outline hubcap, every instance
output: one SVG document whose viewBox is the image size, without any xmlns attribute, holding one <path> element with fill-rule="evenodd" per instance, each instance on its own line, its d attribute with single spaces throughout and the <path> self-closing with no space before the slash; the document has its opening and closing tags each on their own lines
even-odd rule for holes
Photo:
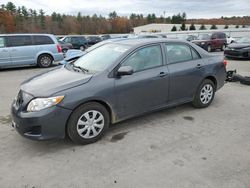
<svg viewBox="0 0 250 188">
<path fill-rule="evenodd" d="M 81 45 L 80 50 L 84 51 L 85 48 L 82 46 Z"/>
<path fill-rule="evenodd" d="M 41 58 L 41 64 L 45 66 L 49 66 L 51 63 L 51 59 L 49 57 L 45 56 Z"/>
<path fill-rule="evenodd" d="M 208 104 L 211 100 L 213 96 L 213 87 L 209 84 L 207 84 L 203 86 L 201 90 L 200 97 L 201 102 L 204 104 Z"/>
<path fill-rule="evenodd" d="M 88 111 L 82 115 L 79 119 L 77 123 L 77 131 L 80 136 L 86 139 L 94 138 L 95 137 L 101 132 L 104 126 L 104 118 L 102 114 L 99 111 L 93 110 L 89 111 Z"/>
</svg>

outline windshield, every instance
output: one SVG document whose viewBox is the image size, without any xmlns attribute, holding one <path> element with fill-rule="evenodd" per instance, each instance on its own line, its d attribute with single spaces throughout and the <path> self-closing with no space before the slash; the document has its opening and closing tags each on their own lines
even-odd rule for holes
<svg viewBox="0 0 250 188">
<path fill-rule="evenodd" d="M 203 34 L 199 35 L 197 39 L 200 40 L 209 40 L 210 39 L 210 35 L 208 34 Z"/>
<path fill-rule="evenodd" d="M 250 37 L 245 37 L 238 39 L 237 42 L 240 43 L 250 43 Z"/>
<path fill-rule="evenodd" d="M 109 44 L 106 44 L 89 52 L 74 62 L 74 66 L 80 67 L 84 69 L 88 70 L 88 72 L 99 72 L 104 70 L 109 66 L 114 63 L 117 59 L 129 49 L 129 46 L 125 45 L 117 44 L 113 44 L 107 43 Z"/>
</svg>

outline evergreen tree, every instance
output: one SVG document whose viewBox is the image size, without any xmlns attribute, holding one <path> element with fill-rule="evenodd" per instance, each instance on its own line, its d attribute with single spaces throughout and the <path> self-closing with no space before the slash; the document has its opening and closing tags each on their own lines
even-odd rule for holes
<svg viewBox="0 0 250 188">
<path fill-rule="evenodd" d="M 45 19 L 45 14 L 43 10 L 41 8 L 39 11 L 39 16 L 40 26 L 43 31 L 46 27 L 44 26 L 46 26 Z"/>
<path fill-rule="evenodd" d="M 182 23 L 181 27 L 179 28 L 183 31 L 187 30 L 186 29 L 186 27 L 185 23 Z"/>
<path fill-rule="evenodd" d="M 196 28 L 194 24 L 195 23 L 192 23 L 189 28 L 189 30 L 196 30 Z"/>
<path fill-rule="evenodd" d="M 204 24 L 203 23 L 199 29 L 200 30 L 206 30 L 206 28 Z"/>
<path fill-rule="evenodd" d="M 175 24 L 171 30 L 172 32 L 177 31 L 177 26 L 176 28 Z"/>
<path fill-rule="evenodd" d="M 210 29 L 213 30 L 217 29 L 217 26 L 214 24 L 213 24 Z"/>
</svg>

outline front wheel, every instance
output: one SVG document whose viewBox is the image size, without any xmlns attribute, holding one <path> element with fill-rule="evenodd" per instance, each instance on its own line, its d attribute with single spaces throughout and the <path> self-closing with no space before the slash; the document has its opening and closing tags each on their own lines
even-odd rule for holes
<svg viewBox="0 0 250 188">
<path fill-rule="evenodd" d="M 80 46 L 80 50 L 83 51 L 87 48 L 84 46 Z"/>
<path fill-rule="evenodd" d="M 212 102 L 214 98 L 215 92 L 215 85 L 211 80 L 207 79 L 205 79 L 200 85 L 194 97 L 193 104 L 194 107 L 199 108 L 204 108 L 209 106 Z"/>
<path fill-rule="evenodd" d="M 207 51 L 210 52 L 212 52 L 212 48 L 211 45 L 208 45 L 207 47 Z"/>
<path fill-rule="evenodd" d="M 87 144 L 95 142 L 101 138 L 104 134 L 108 127 L 110 123 L 109 113 L 108 112 L 104 106 L 98 103 L 94 102 L 90 102 L 82 105 L 75 110 L 69 119 L 68 123 L 67 124 L 67 131 L 68 135 L 72 141 L 78 144 Z"/>
<path fill-rule="evenodd" d="M 226 47 L 226 45 L 224 43 L 221 49 L 221 51 L 225 51 Z"/>
</svg>

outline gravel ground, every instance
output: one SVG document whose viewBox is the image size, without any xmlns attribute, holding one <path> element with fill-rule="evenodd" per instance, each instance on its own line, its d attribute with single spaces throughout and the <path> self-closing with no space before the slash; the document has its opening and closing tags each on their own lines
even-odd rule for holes
<svg viewBox="0 0 250 188">
<path fill-rule="evenodd" d="M 197 188 L 250 188 L 250 87 L 235 83 L 228 83 L 217 93 L 214 101 L 210 107 L 205 109 L 194 109 L 188 104 L 154 113 L 126 121 L 112 126 L 104 138 L 96 143 L 84 146 L 77 146 L 67 140 L 59 140 L 38 142 L 22 138 L 10 125 L 11 120 L 9 114 L 11 102 L 18 92 L 20 83 L 27 78 L 48 70 L 36 68 L 7 69 L 0 72 L 0 174 L 0 187 L 9 188 L 30 188 L 49 187 L 53 188 L 70 187 L 74 188 L 93 187 L 109 187 L 141 188 L 150 187 Z M 237 69 L 240 74 L 250 76 L 250 61 L 230 61 L 227 69 Z"/>
</svg>

